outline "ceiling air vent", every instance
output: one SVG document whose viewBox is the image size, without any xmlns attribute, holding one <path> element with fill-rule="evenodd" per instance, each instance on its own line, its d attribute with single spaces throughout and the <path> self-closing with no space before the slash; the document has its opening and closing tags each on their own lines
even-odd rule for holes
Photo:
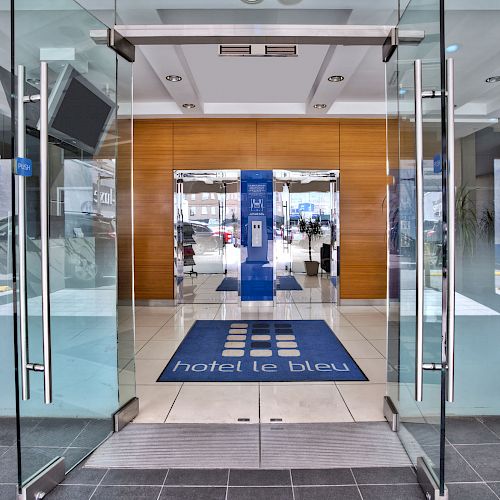
<svg viewBox="0 0 500 500">
<path fill-rule="evenodd" d="M 233 44 L 229 45 L 219 45 L 219 56 L 262 57 L 294 57 L 298 55 L 297 45 L 294 44 L 290 45 L 276 45 L 260 44 L 244 45 Z"/>
<path fill-rule="evenodd" d="M 265 56 L 275 56 L 284 57 L 297 56 L 297 45 L 265 45 Z"/>
</svg>

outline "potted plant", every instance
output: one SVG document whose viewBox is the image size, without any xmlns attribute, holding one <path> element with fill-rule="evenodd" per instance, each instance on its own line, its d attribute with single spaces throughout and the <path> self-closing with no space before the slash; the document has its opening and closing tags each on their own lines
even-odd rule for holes
<svg viewBox="0 0 500 500">
<path fill-rule="evenodd" d="M 319 261 L 312 261 L 312 240 L 321 237 L 322 233 L 322 229 L 319 220 L 315 219 L 306 219 L 301 216 L 298 223 L 299 231 L 307 236 L 308 242 L 309 261 L 304 261 L 306 272 L 308 276 L 317 276 L 319 267 Z"/>
</svg>

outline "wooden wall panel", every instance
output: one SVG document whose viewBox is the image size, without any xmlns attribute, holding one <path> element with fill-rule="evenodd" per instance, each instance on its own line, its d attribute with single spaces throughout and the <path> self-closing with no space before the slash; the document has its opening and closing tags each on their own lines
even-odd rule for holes
<svg viewBox="0 0 500 500">
<path fill-rule="evenodd" d="M 377 120 L 340 123 L 340 180 L 341 254 L 341 298 L 347 299 L 386 298 L 386 188 L 387 184 L 386 167 L 385 122 Z"/>
<path fill-rule="evenodd" d="M 117 129 L 120 142 L 117 148 L 116 155 L 117 159 L 116 164 L 117 173 L 116 180 L 116 203 L 117 207 L 116 218 L 117 249 L 118 271 L 118 297 L 119 301 L 126 303 L 132 299 L 133 283 L 133 275 L 131 265 L 133 253 L 133 247 L 132 212 L 131 207 L 132 199 L 132 145 L 131 128 L 132 124 L 130 119 L 118 119 Z"/>
<path fill-rule="evenodd" d="M 341 169 L 341 299 L 363 299 L 384 298 L 386 293 L 386 219 L 385 120 L 288 119 L 279 120 L 253 119 L 195 119 L 159 120 L 137 120 L 135 127 L 135 228 L 136 298 L 141 299 L 173 299 L 173 169 L 276 168 L 291 169 L 296 168 Z"/>
<path fill-rule="evenodd" d="M 281 169 L 306 168 L 331 169 L 337 169 L 339 165 L 339 125 L 336 121 L 324 121 L 304 120 L 257 121 L 257 164 L 258 168 Z"/>
<path fill-rule="evenodd" d="M 223 168 L 232 169 L 253 169 L 256 165 L 255 155 L 256 151 L 256 124 L 254 120 L 182 120 L 174 123 L 174 169 L 219 169 Z"/>
<path fill-rule="evenodd" d="M 173 126 L 171 122 L 163 120 L 136 120 L 134 127 L 134 188 L 135 228 L 135 282 L 136 300 L 173 298 L 174 283 L 173 268 L 173 189 L 172 176 Z"/>
</svg>

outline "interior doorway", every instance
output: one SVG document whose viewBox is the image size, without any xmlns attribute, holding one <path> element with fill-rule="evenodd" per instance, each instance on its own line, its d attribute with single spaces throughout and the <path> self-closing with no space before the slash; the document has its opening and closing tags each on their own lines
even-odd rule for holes
<svg viewBox="0 0 500 500">
<path fill-rule="evenodd" d="M 174 249 L 176 257 L 176 299 L 178 303 L 205 303 L 238 302 L 238 291 L 217 289 L 225 276 L 237 280 L 239 271 L 240 219 L 240 195 L 239 180 L 240 174 L 238 170 L 211 171 L 183 171 L 174 172 L 176 189 L 175 202 L 176 224 Z"/>
<path fill-rule="evenodd" d="M 274 171 L 275 186 L 274 190 L 275 200 L 275 264 L 276 276 L 294 276 L 300 285 L 301 290 L 277 290 L 276 298 L 278 302 L 293 301 L 299 303 L 335 303 L 339 302 L 340 278 L 339 258 L 340 252 L 340 175 L 338 170 L 278 170 Z M 306 268 L 308 262 L 312 262 L 312 269 Z M 314 228 L 309 239 L 310 228 Z"/>
<path fill-rule="evenodd" d="M 274 303 L 339 303 L 340 279 L 340 175 L 338 170 L 273 170 L 273 201 L 272 262 L 274 281 Z M 241 191 L 239 170 L 178 170 L 174 172 L 175 196 L 175 221 L 174 242 L 176 303 L 239 303 L 241 295 Z M 309 261 L 313 264 L 314 269 L 305 268 Z M 313 234 L 309 234 L 311 227 L 315 228 Z"/>
</svg>

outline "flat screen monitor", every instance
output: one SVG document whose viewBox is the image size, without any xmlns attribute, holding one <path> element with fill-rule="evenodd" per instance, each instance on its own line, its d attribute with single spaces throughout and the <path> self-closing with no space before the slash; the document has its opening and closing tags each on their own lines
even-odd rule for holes
<svg viewBox="0 0 500 500">
<path fill-rule="evenodd" d="M 115 103 L 101 91 L 92 84 L 72 67 L 68 65 L 61 73 L 51 93 L 49 101 L 49 134 L 93 154 L 98 150 L 110 123 L 116 108 Z"/>
</svg>

